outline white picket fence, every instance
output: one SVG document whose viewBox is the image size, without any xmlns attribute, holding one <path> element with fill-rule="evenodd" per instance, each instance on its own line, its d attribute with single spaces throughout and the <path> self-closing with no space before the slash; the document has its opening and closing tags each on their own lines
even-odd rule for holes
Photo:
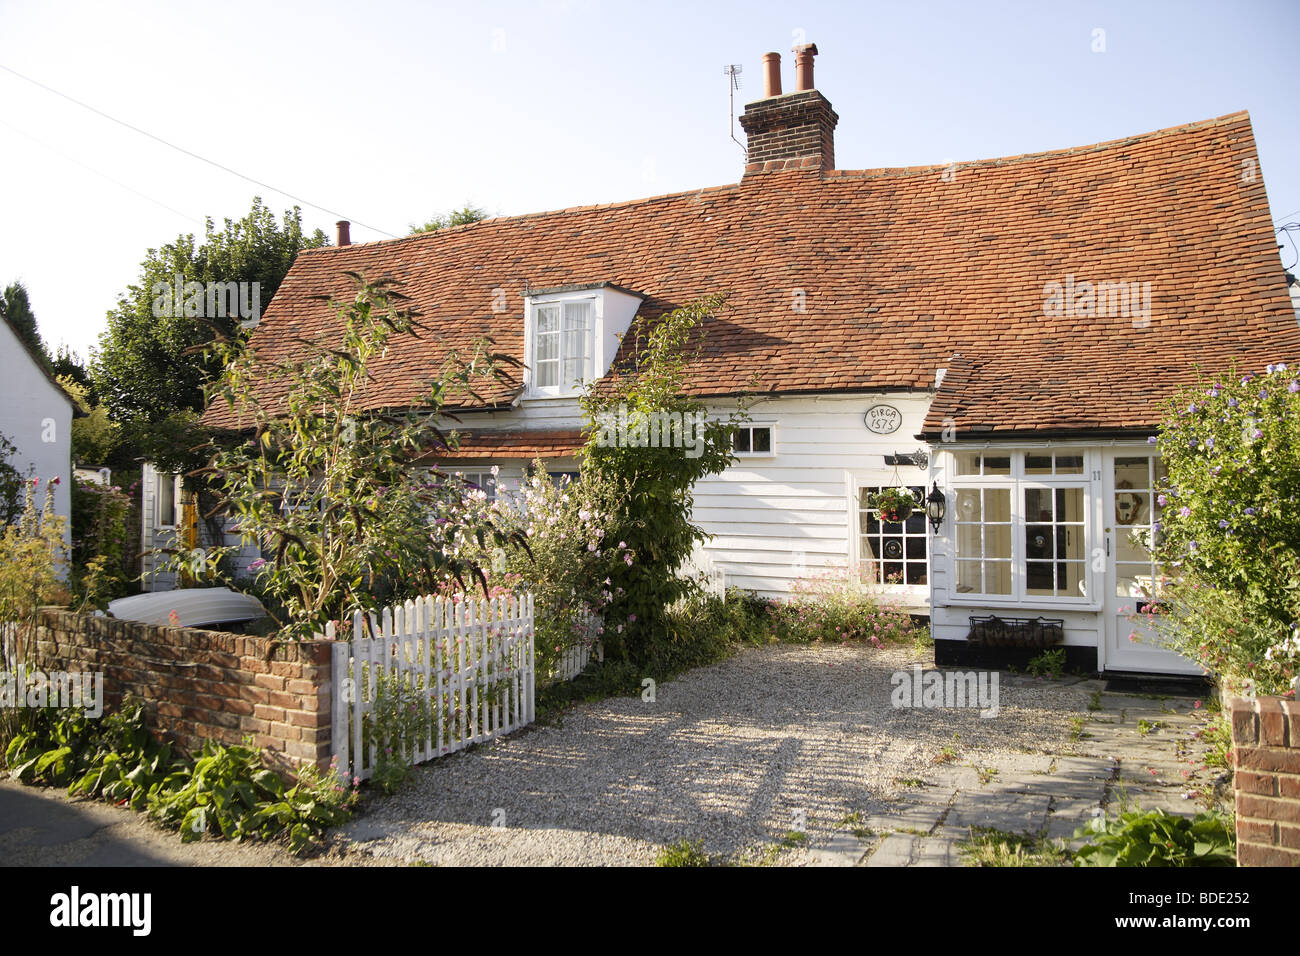
<svg viewBox="0 0 1300 956">
<path fill-rule="evenodd" d="M 532 594 L 480 600 L 453 601 L 428 597 L 383 610 L 381 619 L 354 613 L 351 642 L 338 641 L 332 649 L 333 704 L 332 745 L 340 775 L 365 780 L 372 775 L 382 753 L 390 747 L 409 762 L 420 763 L 511 732 L 532 722 L 535 714 L 534 604 Z M 406 740 L 382 736 L 395 723 L 390 718 L 399 708 L 408 714 L 401 726 L 415 727 Z M 325 637 L 336 637 L 331 627 Z"/>
<path fill-rule="evenodd" d="M 586 620 L 587 633 L 584 640 L 565 649 L 546 680 L 553 682 L 563 682 L 572 680 L 584 671 L 594 654 L 600 662 L 604 660 L 604 652 L 603 643 L 598 640 L 595 631 L 602 619 L 594 614 L 588 616 Z"/>
<path fill-rule="evenodd" d="M 694 578 L 706 592 L 724 601 L 726 597 L 726 575 L 723 569 L 716 567 L 710 555 L 697 544 L 691 554 L 678 569 L 677 573 L 679 577 Z"/>
</svg>

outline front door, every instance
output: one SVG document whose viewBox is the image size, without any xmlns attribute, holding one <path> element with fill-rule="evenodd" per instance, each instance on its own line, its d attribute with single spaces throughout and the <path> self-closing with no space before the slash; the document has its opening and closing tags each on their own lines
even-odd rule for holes
<svg viewBox="0 0 1300 956">
<path fill-rule="evenodd" d="M 1104 471 L 1103 524 L 1107 553 L 1107 580 L 1105 608 L 1106 641 L 1105 670 L 1176 674 L 1201 674 L 1202 668 L 1177 653 L 1161 646 L 1142 612 L 1150 605 L 1161 570 L 1152 559 L 1150 548 L 1157 511 L 1155 485 L 1165 472 L 1158 458 L 1142 451 L 1107 451 L 1102 457 Z"/>
</svg>

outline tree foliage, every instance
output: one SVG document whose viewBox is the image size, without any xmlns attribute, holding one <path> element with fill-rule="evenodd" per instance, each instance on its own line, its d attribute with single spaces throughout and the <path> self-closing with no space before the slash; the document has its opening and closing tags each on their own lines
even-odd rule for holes
<svg viewBox="0 0 1300 956">
<path fill-rule="evenodd" d="M 156 423 L 180 411 L 202 412 L 205 386 L 221 369 L 216 356 L 201 349 L 216 336 L 235 340 L 241 333 L 239 316 L 187 316 L 182 308 L 169 309 L 171 315 L 158 315 L 158 284 L 174 289 L 177 275 L 183 282 L 221 282 L 256 283 L 260 305 L 268 304 L 300 250 L 328 244 L 324 232 L 303 233 L 299 208 L 285 211 L 282 224 L 257 198 L 248 215 L 237 221 L 226 219 L 221 230 L 209 219 L 201 242 L 190 233 L 147 253 L 137 278 L 108 315 L 108 327 L 92 355 L 90 372 L 98 400 L 107 406 L 116 422 Z"/>
<path fill-rule="evenodd" d="M 452 354 L 417 409 L 373 410 L 370 366 L 400 337 L 419 334 L 415 317 L 402 306 L 402 296 L 384 284 L 369 284 L 355 274 L 359 289 L 351 303 L 336 303 L 342 341 L 311 343 L 305 357 L 272 364 L 234 346 L 225 349 L 225 373 L 210 388 L 214 401 L 226 401 L 253 430 L 232 443 L 212 446 L 210 463 L 202 472 L 218 497 L 217 510 L 234 520 L 243 544 L 255 544 L 266 557 L 254 563 L 259 588 L 285 609 L 284 637 L 306 638 L 358 610 L 370 610 L 397 596 L 434 592 L 447 578 L 487 586 L 485 574 L 465 545 L 472 541 L 477 548 L 526 546 L 522 537 L 473 514 L 463 483 L 418 466 L 420 457 L 444 451 L 455 442 L 436 421 L 444 405 L 474 393 L 476 384 L 508 377 L 510 359 L 490 354 L 482 343 L 468 359 Z M 219 547 L 197 555 L 177 554 L 173 564 L 192 573 L 214 573 L 236 548 Z M 266 382 L 281 399 L 264 401 Z"/>
<path fill-rule="evenodd" d="M 704 403 L 685 394 L 688 365 L 702 343 L 701 322 L 724 306 L 722 296 L 711 296 L 678 309 L 652 322 L 639 316 L 628 334 L 632 337 L 628 363 L 586 389 L 580 401 L 586 421 L 587 442 L 582 451 L 582 472 L 619 484 L 622 496 L 607 528 L 608 539 L 637 556 L 633 562 L 611 562 L 609 587 L 613 596 L 605 620 L 627 624 L 623 634 L 607 627 L 604 636 L 607 654 L 650 668 L 671 668 L 675 635 L 668 608 L 699 586 L 676 572 L 707 534 L 691 521 L 692 488 L 700 478 L 721 472 L 735 460 L 730 450 L 733 425 L 747 417 L 742 407 L 725 422 L 706 420 Z M 673 420 L 690 422 L 698 443 L 660 441 L 660 448 L 639 442 L 651 425 Z"/>
<path fill-rule="evenodd" d="M 51 367 L 51 357 L 38 328 L 38 323 L 31 307 L 28 292 L 22 283 L 16 281 L 7 286 L 0 295 L 0 313 L 19 337 L 30 349 L 47 370 Z"/>
<path fill-rule="evenodd" d="M 436 215 L 421 225 L 411 225 L 411 234 L 427 232 L 435 232 L 444 228 L 468 224 L 488 218 L 488 214 L 485 210 L 467 203 L 464 207 L 442 214 Z"/>
</svg>

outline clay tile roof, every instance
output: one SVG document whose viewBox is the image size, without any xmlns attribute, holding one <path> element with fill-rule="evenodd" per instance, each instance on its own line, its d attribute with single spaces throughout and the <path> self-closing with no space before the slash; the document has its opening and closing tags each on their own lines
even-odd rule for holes
<svg viewBox="0 0 1300 956">
<path fill-rule="evenodd" d="M 618 203 L 491 220 L 395 240 L 301 252 L 251 340 L 257 352 L 282 358 L 298 336 L 329 335 L 337 319 L 315 296 L 351 292 L 345 270 L 398 279 L 430 329 L 423 338 L 395 347 L 376 369 L 375 405 L 413 403 L 452 348 L 466 349 L 484 335 L 522 362 L 525 281 L 533 289 L 605 282 L 643 294 L 642 314 L 654 316 L 711 293 L 728 292 L 728 307 L 705 324 L 705 352 L 692 368 L 691 392 L 702 395 L 933 390 L 935 373 L 959 352 L 970 367 L 945 379 L 925 427 L 935 435 L 950 418 L 961 433 L 981 425 L 1001 432 L 1147 428 L 1156 423 L 1158 399 L 1195 376 L 1195 365 L 1216 366 L 1235 358 L 1252 366 L 1300 359 L 1300 339 L 1275 242 L 1249 118 L 1244 112 L 1094 146 L 943 166 L 864 170 L 792 169 L 748 175 L 739 184 Z M 1045 284 L 1078 281 L 1137 283 L 1150 291 L 1150 316 L 1050 317 L 1044 314 Z M 236 425 L 227 408 L 213 406 L 204 418 L 212 426 Z M 505 386 L 482 396 L 488 404 L 508 405 L 518 391 Z M 493 310 L 497 288 L 506 291 L 506 311 Z"/>
<path fill-rule="evenodd" d="M 571 457 L 584 445 L 583 435 L 577 430 L 523 430 L 515 431 L 493 430 L 468 430 L 455 429 L 460 441 L 456 450 L 446 452 L 439 457 L 449 460 L 549 459 Z"/>
</svg>

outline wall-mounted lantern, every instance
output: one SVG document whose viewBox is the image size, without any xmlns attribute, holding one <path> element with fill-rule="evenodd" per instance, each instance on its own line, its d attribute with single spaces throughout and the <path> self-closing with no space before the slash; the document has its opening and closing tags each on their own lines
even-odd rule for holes
<svg viewBox="0 0 1300 956">
<path fill-rule="evenodd" d="M 926 513 L 933 530 L 937 534 L 943 522 L 946 511 L 946 496 L 937 487 L 935 482 L 932 489 L 926 500 Z"/>
</svg>

